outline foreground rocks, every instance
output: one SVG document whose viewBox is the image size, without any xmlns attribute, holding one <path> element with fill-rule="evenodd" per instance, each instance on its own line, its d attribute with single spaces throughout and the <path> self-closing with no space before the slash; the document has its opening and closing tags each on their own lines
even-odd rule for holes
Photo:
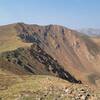
<svg viewBox="0 0 100 100">
<path fill-rule="evenodd" d="M 87 88 L 87 86 L 80 85 L 82 86 L 76 85 L 71 85 L 71 86 L 63 88 L 56 88 L 52 86 L 51 86 L 48 88 L 44 90 L 44 88 L 41 92 L 41 90 L 35 92 L 27 91 L 28 92 L 24 91 L 20 91 L 22 92 L 18 95 L 14 95 L 15 98 L 17 98 L 13 100 L 100 100 L 100 99 L 94 92 Z"/>
<path fill-rule="evenodd" d="M 73 86 L 66 87 L 62 89 L 56 88 L 51 87 L 44 91 L 42 96 L 38 95 L 39 99 L 35 99 L 38 100 L 99 100 L 100 98 L 98 98 L 96 94 L 85 86 L 80 85 L 82 86 L 76 85 L 71 85 Z"/>
<path fill-rule="evenodd" d="M 100 92 L 96 93 L 98 92 L 92 88 L 89 87 L 89 86 L 81 84 L 74 84 L 69 82 L 56 77 L 40 75 L 26 76 L 18 76 L 10 74 L 9 75 L 5 75 L 1 74 L 0 77 L 0 100 L 100 100 Z M 6 88 L 2 88 L 2 86 L 4 87 Z"/>
<path fill-rule="evenodd" d="M 100 99 L 96 97 L 96 95 L 91 92 L 87 89 L 83 88 L 81 88 L 75 87 L 77 88 L 73 89 L 70 87 L 69 87 L 66 89 L 56 89 L 52 87 L 48 89 L 43 91 L 39 91 L 32 93 L 34 92 L 28 92 L 22 91 L 21 94 L 16 96 L 17 100 L 98 100 Z"/>
</svg>

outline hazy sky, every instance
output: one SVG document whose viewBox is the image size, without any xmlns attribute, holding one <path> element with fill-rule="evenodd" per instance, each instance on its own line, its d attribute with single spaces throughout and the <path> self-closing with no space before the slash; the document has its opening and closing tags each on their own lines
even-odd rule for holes
<svg viewBox="0 0 100 100">
<path fill-rule="evenodd" d="M 59 24 L 67 27 L 74 28 L 88 28 L 86 27 L 100 28 L 100 0 L 0 0 L 0 25 L 8 24 L 10 23 L 21 22 L 35 24 L 40 24 L 44 25 L 51 24 Z"/>
</svg>

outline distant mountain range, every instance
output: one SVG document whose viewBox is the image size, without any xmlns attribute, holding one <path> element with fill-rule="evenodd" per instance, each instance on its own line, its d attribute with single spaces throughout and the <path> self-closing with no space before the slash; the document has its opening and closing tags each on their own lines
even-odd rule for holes
<svg viewBox="0 0 100 100">
<path fill-rule="evenodd" d="M 100 36 L 100 29 L 90 28 L 86 28 L 88 29 L 85 28 L 83 29 L 79 29 L 78 31 L 85 34 L 92 36 Z"/>
</svg>

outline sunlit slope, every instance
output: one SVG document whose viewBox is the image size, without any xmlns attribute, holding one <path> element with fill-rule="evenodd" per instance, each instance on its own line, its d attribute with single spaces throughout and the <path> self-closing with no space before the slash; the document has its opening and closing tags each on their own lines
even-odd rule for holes
<svg viewBox="0 0 100 100">
<path fill-rule="evenodd" d="M 0 26 L 0 52 L 10 51 L 20 47 L 29 46 L 32 44 L 30 43 L 26 43 L 21 40 L 17 35 L 18 35 L 15 28 L 14 29 L 14 25 L 9 25 L 7 26 Z"/>
<path fill-rule="evenodd" d="M 63 69 L 69 72 L 78 79 L 79 79 L 83 82 L 87 82 L 87 78 L 89 78 L 91 81 L 91 76 L 93 81 L 98 80 L 100 79 L 100 48 L 97 43 L 98 42 L 94 42 L 90 37 L 87 37 L 87 35 L 85 35 L 81 37 L 79 33 L 77 31 L 69 29 L 65 27 L 57 25 L 40 26 L 38 25 L 30 25 L 22 23 L 19 23 L 15 24 L 3 26 L 0 27 L 0 50 L 1 52 L 13 50 L 20 47 L 29 46 L 31 42 L 32 43 L 37 43 L 41 48 L 42 49 L 51 56 L 54 60 L 59 61 L 57 62 L 65 68 Z"/>
<path fill-rule="evenodd" d="M 13 75 L 14 76 L 8 75 L 0 75 L 0 85 L 1 83 L 0 90 L 0 98 L 3 100 L 73 100 L 78 100 L 77 98 L 79 98 L 79 100 L 85 100 L 81 98 L 87 98 L 86 100 L 99 100 L 99 94 L 97 94 L 91 89 L 88 86 L 76 84 L 72 84 L 68 82 L 58 78 L 50 76 L 46 76 L 42 75 L 43 76 L 38 75 L 34 76 L 21 76 L 21 77 Z"/>
</svg>

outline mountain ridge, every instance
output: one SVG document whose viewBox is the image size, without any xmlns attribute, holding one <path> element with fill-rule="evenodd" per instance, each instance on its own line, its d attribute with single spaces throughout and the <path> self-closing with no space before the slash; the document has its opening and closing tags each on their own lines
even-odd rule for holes
<svg viewBox="0 0 100 100">
<path fill-rule="evenodd" d="M 65 27 L 57 25 L 51 25 L 43 26 L 35 25 L 31 25 L 20 23 L 16 23 L 18 24 L 13 24 L 1 27 L 0 28 L 1 31 L 2 29 L 1 35 L 2 33 L 2 32 L 8 34 L 8 32 L 16 37 L 20 38 L 20 40 L 21 42 L 29 44 L 30 43 L 37 43 L 42 49 L 56 60 L 60 63 L 59 64 L 63 66 L 65 70 L 69 72 L 73 75 L 84 81 L 82 82 L 87 81 L 84 77 L 88 77 L 89 76 L 94 75 L 94 73 L 100 73 L 99 69 L 98 71 L 100 60 L 100 48 L 89 38 L 85 35 L 84 36 L 80 36 L 78 32 L 74 30 L 69 29 Z M 17 46 L 19 47 L 19 43 Z M 14 42 L 14 41 L 15 40 L 11 41 Z M 81 74 L 81 76 L 78 75 Z M 92 79 L 95 80 L 95 79 L 96 78 Z M 98 76 L 97 74 L 96 76 Z M 6 29 L 8 30 L 5 30 Z"/>
<path fill-rule="evenodd" d="M 85 35 L 81 34 L 78 32 L 74 30 L 58 25 L 50 25 L 44 26 L 34 25 L 30 25 L 22 23 L 18 23 L 16 24 L 12 24 L 4 26 L 0 26 L 0 99 L 7 100 L 14 100 L 18 99 L 23 100 L 39 100 L 59 100 L 75 100 L 100 100 L 100 66 L 100 47 L 99 43 L 100 43 L 99 39 Z"/>
<path fill-rule="evenodd" d="M 55 60 L 49 55 L 40 48 L 37 44 L 34 44 L 30 47 L 32 48 L 20 48 L 14 51 L 7 52 L 3 53 L 0 55 L 0 59 L 2 59 L 1 64 L 0 62 L 0 66 L 2 66 L 1 68 L 7 70 L 7 69 L 5 69 L 3 63 L 7 63 L 6 62 L 13 68 L 8 68 L 8 72 L 9 71 L 14 72 L 12 73 L 17 74 L 19 75 L 22 71 L 22 75 L 23 74 L 27 73 L 25 74 L 28 75 L 33 74 L 38 75 L 50 75 L 57 76 L 70 82 L 76 83 L 80 83 L 82 82 L 77 80 L 73 77 L 75 76 L 71 76 L 70 73 L 69 73 L 63 69 L 63 67 Z M 14 70 L 14 67 L 10 65 L 12 64 L 16 66 Z M 16 69 L 16 73 L 15 71 Z"/>
<path fill-rule="evenodd" d="M 98 28 L 99 29 L 93 28 L 85 28 L 77 30 L 82 33 L 86 34 L 90 36 L 96 37 L 100 36 L 100 29 Z"/>
</svg>

